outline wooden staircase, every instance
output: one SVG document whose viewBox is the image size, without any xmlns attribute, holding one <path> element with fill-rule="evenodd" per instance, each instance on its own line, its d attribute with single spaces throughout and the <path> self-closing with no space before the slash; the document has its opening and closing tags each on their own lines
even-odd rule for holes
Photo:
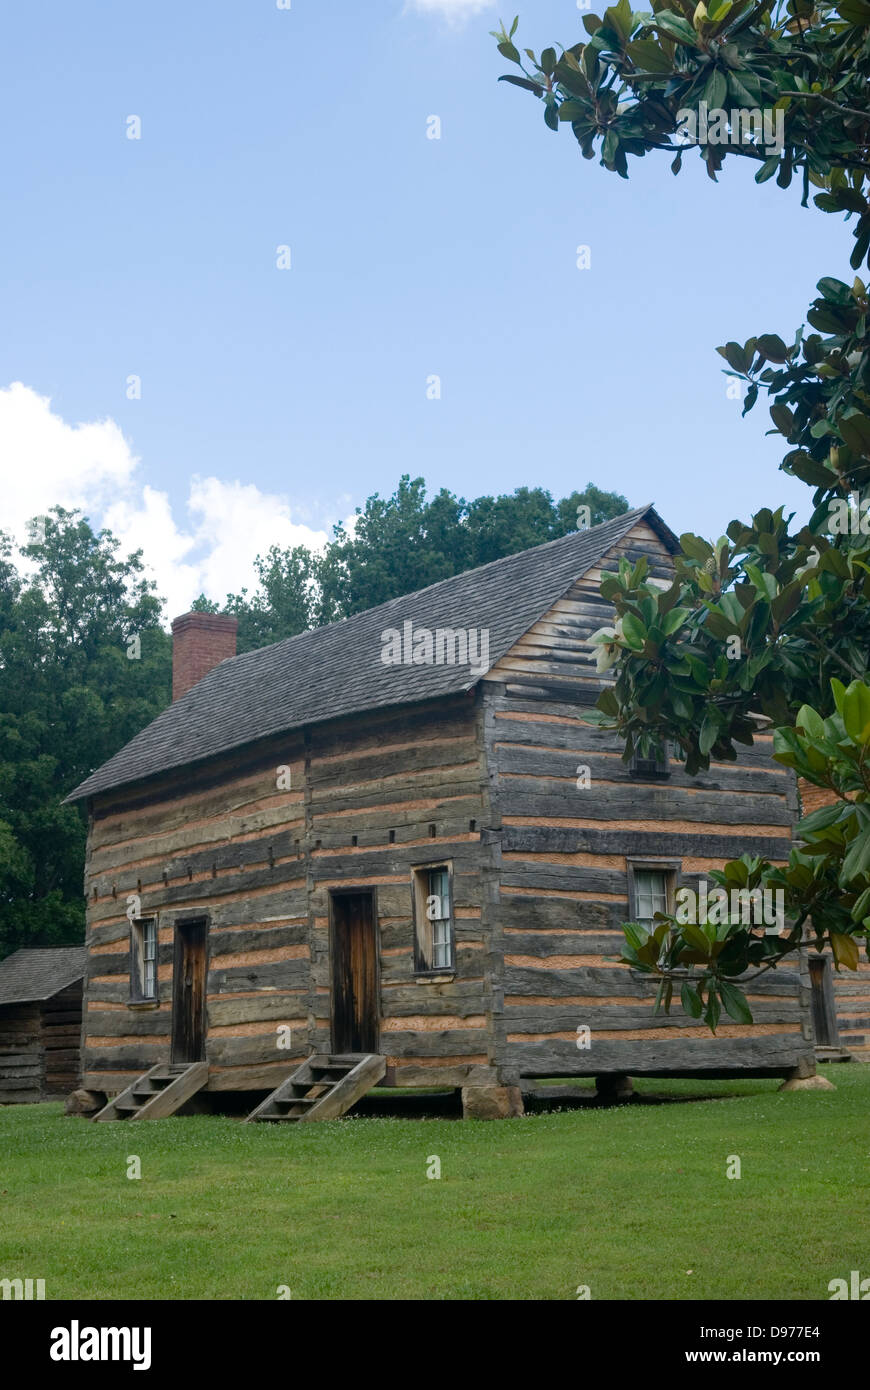
<svg viewBox="0 0 870 1390">
<path fill-rule="evenodd" d="M 315 1054 L 310 1057 L 247 1116 L 247 1121 L 309 1121 L 334 1119 L 344 1114 L 384 1076 L 387 1058 L 374 1054 L 347 1054 L 337 1055 Z"/>
<path fill-rule="evenodd" d="M 190 1097 L 204 1086 L 208 1079 L 208 1064 L 204 1062 L 175 1064 L 158 1063 L 112 1100 L 92 1118 L 96 1121 L 161 1119 L 174 1114 Z"/>
</svg>

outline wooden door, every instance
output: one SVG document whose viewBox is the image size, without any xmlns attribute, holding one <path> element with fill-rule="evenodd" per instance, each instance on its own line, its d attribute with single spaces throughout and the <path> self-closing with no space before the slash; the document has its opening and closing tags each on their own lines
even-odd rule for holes
<svg viewBox="0 0 870 1390">
<path fill-rule="evenodd" d="M 372 891 L 336 892 L 330 896 L 331 937 L 333 972 L 332 1011 L 332 1045 L 334 1053 L 378 1053 L 378 961 L 375 904 Z"/>
<path fill-rule="evenodd" d="M 836 1011 L 836 1003 L 830 965 L 830 958 L 826 956 L 815 956 L 809 963 L 811 986 L 811 1011 L 815 1041 L 818 1046 L 836 1047 L 840 1045 Z"/>
<path fill-rule="evenodd" d="M 206 1022 L 207 920 L 201 919 L 176 923 L 173 977 L 173 1003 L 171 1049 L 171 1061 L 179 1063 L 205 1060 Z"/>
</svg>

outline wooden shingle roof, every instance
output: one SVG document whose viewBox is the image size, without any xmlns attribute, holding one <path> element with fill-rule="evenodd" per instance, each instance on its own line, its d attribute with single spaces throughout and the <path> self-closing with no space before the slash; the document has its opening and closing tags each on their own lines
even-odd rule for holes
<svg viewBox="0 0 870 1390">
<path fill-rule="evenodd" d="M 48 948 L 22 948 L 0 962 L 0 1004 L 42 1001 L 51 997 L 84 976 L 88 950 L 83 946 Z"/>
<path fill-rule="evenodd" d="M 489 665 L 499 660 L 578 578 L 598 562 L 641 518 L 647 521 L 673 551 L 677 540 L 651 507 L 645 505 L 588 530 L 573 533 L 460 574 L 341 621 L 223 661 L 76 788 L 65 800 L 73 801 L 148 778 L 235 749 L 253 741 L 340 716 L 428 700 L 469 689 L 481 678 L 466 665 L 384 665 L 382 633 L 411 621 L 414 627 L 489 630 Z"/>
</svg>

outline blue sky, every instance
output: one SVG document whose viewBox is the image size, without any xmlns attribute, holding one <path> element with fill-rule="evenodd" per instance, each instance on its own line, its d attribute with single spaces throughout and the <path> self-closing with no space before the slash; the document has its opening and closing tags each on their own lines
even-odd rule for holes
<svg viewBox="0 0 870 1390">
<path fill-rule="evenodd" d="M 7 9 L 0 69 L 2 144 L 0 431 L 6 498 L 1 525 L 13 528 L 55 501 L 81 506 L 147 553 L 172 611 L 182 611 L 203 586 L 217 599 L 249 578 L 252 556 L 273 542 L 319 541 L 372 492 L 391 493 L 403 471 L 467 496 L 542 484 L 559 497 L 591 480 L 638 503 L 653 499 L 673 529 L 719 534 L 732 516 L 784 500 L 805 509 L 807 490 L 778 474 L 779 447 L 763 407 L 741 420 L 739 403 L 728 399 L 715 344 L 761 331 L 793 332 L 824 273 L 849 278 L 850 228 L 799 204 L 799 190 L 754 185 L 751 167 L 729 167 L 715 186 L 693 155 L 674 179 L 664 157 L 631 162 L 628 183 L 581 159 L 569 131 L 548 132 L 534 98 L 495 81 L 507 69 L 488 31 L 520 9 L 520 44 L 574 43 L 584 33 L 575 0 L 324 0 L 188 0 L 127 4 L 49 1 Z M 429 375 L 441 376 L 441 400 L 426 399 Z M 577 270 L 576 247 L 590 246 L 591 269 Z M 141 400 L 126 399 L 129 376 L 141 377 Z M 141 140 L 127 139 L 128 116 L 141 117 Z M 426 139 L 429 116 L 441 118 L 442 139 Z M 280 245 L 291 247 L 292 269 L 276 267 Z"/>
</svg>

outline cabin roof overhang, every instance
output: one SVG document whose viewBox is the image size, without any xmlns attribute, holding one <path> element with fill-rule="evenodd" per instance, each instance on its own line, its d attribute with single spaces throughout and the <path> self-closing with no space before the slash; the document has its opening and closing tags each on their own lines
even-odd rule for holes
<svg viewBox="0 0 870 1390">
<path fill-rule="evenodd" d="M 0 962 L 0 1005 L 41 1002 L 52 997 L 85 976 L 87 953 L 85 946 L 46 948 L 22 948 Z"/>
</svg>

